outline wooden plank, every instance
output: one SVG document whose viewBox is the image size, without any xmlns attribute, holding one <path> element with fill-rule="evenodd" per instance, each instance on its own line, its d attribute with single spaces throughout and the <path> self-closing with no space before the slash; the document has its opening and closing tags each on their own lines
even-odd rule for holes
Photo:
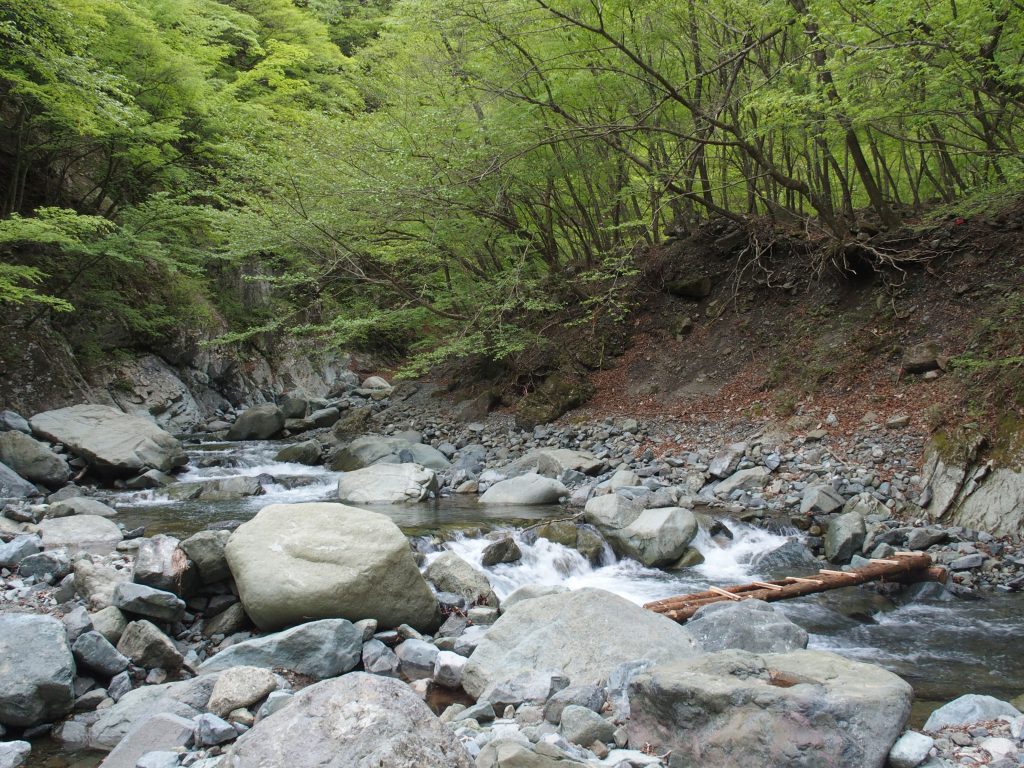
<svg viewBox="0 0 1024 768">
<path fill-rule="evenodd" d="M 713 586 L 703 592 L 669 598 L 649 603 L 644 607 L 678 621 L 685 621 L 704 605 L 727 600 L 759 599 L 771 602 L 874 581 L 894 581 L 911 582 L 928 580 L 945 581 L 945 569 L 933 567 L 930 557 L 923 552 L 909 553 L 898 553 L 891 559 L 871 561 L 868 565 L 848 571 L 839 571 L 823 569 L 818 573 L 819 578 L 791 577 L 775 581 L 757 581 L 749 584 L 720 587 Z"/>
</svg>

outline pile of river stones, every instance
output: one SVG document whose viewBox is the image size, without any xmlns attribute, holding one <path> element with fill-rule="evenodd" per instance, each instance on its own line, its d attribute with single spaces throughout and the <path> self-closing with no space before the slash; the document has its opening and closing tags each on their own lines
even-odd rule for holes
<svg viewBox="0 0 1024 768">
<path fill-rule="evenodd" d="M 0 521 L 0 740 L 0 768 L 24 764 L 34 739 L 51 735 L 70 749 L 106 750 L 105 768 L 381 765 L 511 767 L 742 765 L 932 766 L 1024 764 L 1020 704 L 967 695 L 935 711 L 921 732 L 905 731 L 913 693 L 905 682 L 881 668 L 806 648 L 807 634 L 770 605 L 754 601 L 707 606 L 682 626 L 602 590 L 527 586 L 499 601 L 484 572 L 445 549 L 442 537 L 408 538 L 385 516 L 352 505 L 423 501 L 444 493 L 477 494 L 482 505 L 566 504 L 566 517 L 529 531 L 575 548 L 596 563 L 606 547 L 650 566 L 677 570 L 700 562 L 692 541 L 700 529 L 728 539 L 730 518 L 794 533 L 792 540 L 757 564 L 762 573 L 851 566 L 904 549 L 925 550 L 953 571 L 953 591 L 1022 588 L 1022 540 L 931 524 L 922 509 L 928 494 L 909 459 L 915 448 L 898 426 L 871 425 L 837 458 L 825 433 L 791 437 L 760 432 L 715 448 L 673 451 L 682 441 L 620 418 L 590 425 L 519 430 L 500 416 L 466 424 L 432 400 L 372 378 L 320 402 L 294 395 L 207 424 L 208 436 L 229 439 L 289 438 L 278 459 L 342 469 L 337 503 L 267 505 L 249 522 L 206 530 L 184 540 L 124 530 L 112 509 L 69 480 L 85 469 L 94 480 L 128 489 L 175 488 L 174 473 L 187 460 L 179 442 L 146 421 L 100 406 L 78 406 L 24 418 L 0 413 L 0 496 L 11 498 Z M 485 567 L 520 557 L 515 539 L 497 530 L 485 553 Z M 258 489 L 200 485 L 188 498 L 224 498 Z"/>
</svg>

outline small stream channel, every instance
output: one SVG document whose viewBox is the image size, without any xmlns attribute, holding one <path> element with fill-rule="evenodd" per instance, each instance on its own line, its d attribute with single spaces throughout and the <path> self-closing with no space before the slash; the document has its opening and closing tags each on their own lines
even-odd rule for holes
<svg viewBox="0 0 1024 768">
<path fill-rule="evenodd" d="M 833 651 L 853 659 L 876 663 L 898 674 L 914 686 L 917 699 L 911 725 L 920 726 L 934 707 L 970 691 L 1009 699 L 1024 691 L 1024 660 L 1019 641 L 1024 624 L 1024 603 L 1018 594 L 988 594 L 980 599 L 930 598 L 891 601 L 865 588 L 849 588 L 777 604 L 787 616 L 810 632 L 810 648 Z M 732 540 L 712 538 L 702 531 L 694 543 L 706 559 L 701 565 L 676 573 L 646 568 L 631 560 L 616 561 L 609 551 L 603 565 L 593 567 L 579 552 L 545 540 L 522 536 L 520 529 L 537 521 L 566 515 L 563 507 L 499 507 L 479 505 L 475 496 L 445 498 L 429 503 L 372 507 L 393 519 L 409 536 L 457 530 L 448 547 L 486 572 L 499 599 L 528 583 L 558 584 L 572 589 L 595 587 L 611 591 L 637 603 L 706 589 L 707 585 L 725 585 L 766 577 L 751 562 L 788 541 L 786 537 L 731 520 L 724 521 L 733 534 Z M 251 518 L 266 504 L 333 501 L 338 474 L 319 467 L 274 462 L 280 443 L 256 442 L 248 443 L 208 443 L 189 446 L 190 469 L 179 477 L 181 483 L 238 476 L 261 476 L 266 494 L 230 501 L 172 501 L 165 490 L 110 493 L 106 500 L 119 510 L 119 519 L 129 528 L 145 525 L 147 535 L 166 533 L 183 538 L 214 523 Z M 520 541 L 522 561 L 483 569 L 479 562 L 486 543 L 477 524 L 490 530 L 506 528 Z M 33 766 L 88 766 L 96 764 L 40 754 L 33 757 Z"/>
</svg>

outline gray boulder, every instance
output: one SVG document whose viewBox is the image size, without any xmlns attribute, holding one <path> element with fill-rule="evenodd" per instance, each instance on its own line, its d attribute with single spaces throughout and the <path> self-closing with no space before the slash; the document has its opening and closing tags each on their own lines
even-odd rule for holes
<svg viewBox="0 0 1024 768">
<path fill-rule="evenodd" d="M 336 452 L 331 462 L 331 469 L 348 472 L 378 464 L 414 463 L 438 471 L 450 468 L 450 463 L 442 453 L 430 446 L 398 438 L 383 437 L 378 435 L 364 435 L 358 437 Z"/>
<path fill-rule="evenodd" d="M 141 687 L 127 692 L 111 707 L 101 710 L 99 717 L 90 729 L 89 738 L 90 746 L 107 752 L 117 746 L 128 733 L 138 728 L 141 733 L 147 733 L 143 728 L 144 722 L 155 715 L 170 714 L 188 721 L 189 737 L 193 726 L 191 720 L 205 711 L 218 675 L 204 675 L 186 681 Z M 161 747 L 152 745 L 139 754 Z"/>
<path fill-rule="evenodd" d="M 585 508 L 585 515 L 586 521 L 601 530 L 615 530 L 626 528 L 638 518 L 644 509 L 643 503 L 616 493 L 612 493 L 593 497 L 587 501 Z"/>
<path fill-rule="evenodd" d="M 802 494 L 800 509 L 801 514 L 829 514 L 843 508 L 846 500 L 830 486 L 820 485 L 812 485 L 805 488 Z"/>
<path fill-rule="evenodd" d="M 570 705 L 584 707 L 594 712 L 600 712 L 606 698 L 601 688 L 595 685 L 572 685 L 557 692 L 549 698 L 544 707 L 543 714 L 544 719 L 553 724 L 558 724 L 561 720 L 563 710 Z"/>
<path fill-rule="evenodd" d="M 433 628 L 440 623 L 436 600 L 419 571 L 406 538 L 395 524 L 386 516 L 339 504 L 316 503 L 291 505 L 269 505 L 231 535 L 225 553 L 247 615 L 262 629 L 271 629 L 317 618 L 376 619 L 381 626 L 392 627 L 405 623 L 420 628 Z"/>
<path fill-rule="evenodd" d="M 722 602 L 710 604 L 699 609 L 686 624 L 686 628 L 708 652 L 737 649 L 755 653 L 780 653 L 807 648 L 808 634 L 804 629 L 792 622 L 770 604 L 759 600 L 745 600 L 741 602 Z"/>
<path fill-rule="evenodd" d="M 187 557 L 195 563 L 200 580 L 205 584 L 212 584 L 229 578 L 231 574 L 226 560 L 225 547 L 232 532 L 224 530 L 211 530 L 199 532 L 180 543 L 181 549 L 186 553 Z"/>
<path fill-rule="evenodd" d="M 439 654 L 438 648 L 432 644 L 422 640 L 409 639 L 396 646 L 395 653 L 399 660 L 401 673 L 409 680 L 430 679 L 433 675 L 435 662 Z"/>
<path fill-rule="evenodd" d="M 514 539 L 510 536 L 505 536 L 493 542 L 487 546 L 482 554 L 482 565 L 489 567 L 499 564 L 515 562 L 521 559 L 522 555 L 522 551 Z"/>
<path fill-rule="evenodd" d="M 108 606 L 90 615 L 92 627 L 107 639 L 111 644 L 116 645 L 127 626 L 128 622 L 120 610 L 112 605 Z"/>
<path fill-rule="evenodd" d="M 5 464 L 0 463 L 0 498 L 15 499 L 23 499 L 41 495 L 39 491 L 34 485 L 23 478 Z"/>
<path fill-rule="evenodd" d="M 40 581 L 52 584 L 61 580 L 71 572 L 71 559 L 63 550 L 53 550 L 27 556 L 20 563 L 18 567 L 19 576 L 23 578 L 33 577 Z"/>
<path fill-rule="evenodd" d="M 85 552 L 99 554 L 106 554 L 114 550 L 116 546 L 123 538 L 123 534 L 118 526 L 110 520 L 96 515 L 74 515 L 74 516 L 43 520 L 39 525 L 44 547 L 48 549 L 64 548 L 71 552 Z"/>
<path fill-rule="evenodd" d="M 34 433 L 50 441 L 64 444 L 74 453 L 88 461 L 95 471 L 110 477 L 131 477 L 151 468 L 166 472 L 187 462 L 187 457 L 178 440 L 146 418 L 128 415 L 108 406 L 96 405 L 79 405 L 42 413 L 32 417 L 30 423 Z"/>
<path fill-rule="evenodd" d="M 560 481 L 534 473 L 529 473 L 497 482 L 486 490 L 480 497 L 479 502 L 485 504 L 531 505 L 557 504 L 560 498 L 567 496 L 569 491 Z"/>
<path fill-rule="evenodd" d="M 308 440 L 286 446 L 279 451 L 275 457 L 275 461 L 287 463 L 295 463 L 312 466 L 316 465 L 320 463 L 322 446 L 315 440 Z"/>
<path fill-rule="evenodd" d="M 824 546 L 826 558 L 833 563 L 848 563 L 854 554 L 859 554 L 866 536 L 865 520 L 859 512 L 848 512 L 837 517 L 830 521 L 825 537 Z"/>
<path fill-rule="evenodd" d="M 586 520 L 597 528 L 605 537 L 614 551 L 620 556 L 632 558 L 647 566 L 658 567 L 668 566 L 678 561 L 698 532 L 698 522 L 692 511 L 681 507 L 668 507 L 645 509 L 642 503 L 617 494 L 607 494 L 593 498 L 587 502 L 585 509 Z"/>
<path fill-rule="evenodd" d="M 338 480 L 338 497 L 341 501 L 358 504 L 417 502 L 425 501 L 438 491 L 437 477 L 434 471 L 414 463 L 377 464 L 343 474 Z"/>
<path fill-rule="evenodd" d="M 0 742 L 0 768 L 19 768 L 25 764 L 31 752 L 31 745 L 28 741 L 18 741 Z"/>
<path fill-rule="evenodd" d="M 50 504 L 46 512 L 46 518 L 57 518 L 78 515 L 90 515 L 108 518 L 117 516 L 116 510 L 99 500 L 83 496 L 78 496 Z"/>
<path fill-rule="evenodd" d="M 563 709 L 560 719 L 560 730 L 563 736 L 567 741 L 583 746 L 588 746 L 597 741 L 604 743 L 612 741 L 615 726 L 599 714 L 586 707 L 570 704 Z"/>
<path fill-rule="evenodd" d="M 74 687 L 75 665 L 62 622 L 48 616 L 10 613 L 0 615 L 0 724 L 22 728 L 56 720 L 70 712 L 74 701 Z"/>
<path fill-rule="evenodd" d="M 31 428 L 27 420 L 19 414 L 11 410 L 0 410 L 0 431 L 18 431 L 27 434 L 31 434 Z"/>
<path fill-rule="evenodd" d="M 566 757 L 543 754 L 534 751 L 521 741 L 510 738 L 495 738 L 487 743 L 481 750 L 476 760 L 476 768 L 585 768 L 586 764 Z"/>
<path fill-rule="evenodd" d="M 320 680 L 342 675 L 355 667 L 361 657 L 362 633 L 349 621 L 342 619 L 326 619 L 300 625 L 285 631 L 237 643 L 216 654 L 201 665 L 200 672 L 205 673 L 222 671 L 232 667 L 247 666 L 269 669 L 282 668 Z"/>
<path fill-rule="evenodd" d="M 551 478 L 560 478 L 568 469 L 588 476 L 598 474 L 605 464 L 589 452 L 568 449 L 542 448 L 530 451 L 501 469 L 501 473 L 507 477 L 512 477 L 532 472 Z"/>
<path fill-rule="evenodd" d="M 184 663 L 184 658 L 173 642 L 148 620 L 138 620 L 128 624 L 122 634 L 116 647 L 118 651 L 139 666 L 147 668 L 158 668 L 177 671 Z"/>
<path fill-rule="evenodd" d="M 517 589 L 507 596 L 505 600 L 501 602 L 501 609 L 504 613 L 510 609 L 516 604 L 523 601 L 554 594 L 560 594 L 568 591 L 567 587 L 559 585 L 531 584 L 527 584 Z"/>
<path fill-rule="evenodd" d="M 630 687 L 629 743 L 650 744 L 656 753 L 672 752 L 673 761 L 710 768 L 731 768 L 738 765 L 855 768 L 882 768 L 890 749 L 909 718 L 912 692 L 908 683 L 877 666 L 851 661 L 830 653 L 803 650 L 784 654 L 759 655 L 730 650 L 654 667 L 636 677 Z"/>
<path fill-rule="evenodd" d="M 926 760 L 934 743 L 934 739 L 923 734 L 912 731 L 907 731 L 898 739 L 889 752 L 888 761 L 890 768 L 916 768 Z"/>
<path fill-rule="evenodd" d="M 72 649 L 75 660 L 79 665 L 104 677 L 109 678 L 127 669 L 130 660 L 118 651 L 99 631 L 88 631 L 81 634 L 74 642 Z"/>
<path fill-rule="evenodd" d="M 74 561 L 73 570 L 75 578 L 75 588 L 78 594 L 86 600 L 90 610 L 98 611 L 112 605 L 114 591 L 118 584 L 129 580 L 129 573 L 124 570 L 120 570 L 100 564 L 95 564 L 86 558 L 82 558 Z"/>
<path fill-rule="evenodd" d="M 185 602 L 172 593 L 135 583 L 125 582 L 115 586 L 112 598 L 113 605 L 125 613 L 169 623 L 180 620 L 184 615 L 186 608 Z"/>
<path fill-rule="evenodd" d="M 948 726 L 959 726 L 994 720 L 1004 716 L 1011 718 L 1021 717 L 1021 712 L 1009 703 L 988 695 L 966 694 L 938 708 L 930 715 L 923 728 L 926 732 L 936 732 Z"/>
<path fill-rule="evenodd" d="M 285 417 L 281 410 L 275 405 L 268 403 L 250 408 L 242 412 L 228 431 L 226 438 L 233 441 L 250 440 L 266 440 L 280 433 L 284 427 Z"/>
<path fill-rule="evenodd" d="M 181 547 L 178 538 L 161 534 L 153 537 L 140 539 L 133 571 L 133 580 L 139 584 L 179 595 L 188 595 L 197 578 L 196 570 Z"/>
<path fill-rule="evenodd" d="M 180 500 L 219 501 L 231 501 L 266 493 L 259 478 L 247 476 L 235 476 L 206 480 L 200 482 L 175 484 L 167 488 L 167 494 L 171 499 Z"/>
<path fill-rule="evenodd" d="M 70 468 L 66 460 L 57 454 L 48 446 L 19 431 L 2 431 L 0 435 L 0 461 L 26 479 L 53 488 L 61 486 L 67 482 L 70 477 Z"/>
<path fill-rule="evenodd" d="M 737 490 L 753 490 L 763 488 L 767 483 L 770 473 L 766 467 L 758 466 L 735 472 L 717 484 L 714 489 L 716 495 L 723 496 L 728 496 Z"/>
<path fill-rule="evenodd" d="M 146 756 L 157 755 L 174 755 L 174 766 L 178 765 L 178 748 L 185 747 L 193 738 L 193 720 L 167 712 L 146 716 L 139 722 L 132 724 L 131 728 L 101 764 L 101 768 L 135 768 L 146 765 Z"/>
<path fill-rule="evenodd" d="M 692 656 L 700 652 L 699 646 L 685 629 L 672 621 L 608 592 L 595 589 L 584 589 L 521 601 L 509 608 L 487 632 L 472 654 L 463 674 L 463 688 L 477 699 L 490 686 L 510 681 L 520 675 L 542 674 L 567 676 L 573 684 L 599 684 L 618 664 L 638 658 L 666 661 Z"/>
<path fill-rule="evenodd" d="M 230 667 L 221 673 L 211 695 L 208 708 L 213 714 L 224 717 L 237 708 L 247 708 L 262 700 L 278 687 L 277 676 L 268 669 L 249 666 Z"/>
<path fill-rule="evenodd" d="M 359 766 L 385 766 L 389 768 L 473 768 L 473 761 L 454 735 L 405 684 L 393 679 L 361 673 L 354 673 L 308 687 L 296 694 L 287 706 L 260 722 L 238 740 L 227 754 L 225 768 L 355 768 Z M 295 734 L 301 734 L 301 749 L 296 749 Z"/>
<path fill-rule="evenodd" d="M 34 534 L 17 535 L 7 543 L 0 541 L 0 568 L 12 568 L 18 566 L 25 558 L 38 554 L 42 549 L 42 540 Z"/>
<path fill-rule="evenodd" d="M 469 604 L 482 604 L 497 607 L 498 600 L 485 574 L 480 571 L 453 552 L 444 552 L 430 563 L 425 572 L 426 579 L 435 585 L 438 591 L 457 594 L 465 598 Z"/>
</svg>

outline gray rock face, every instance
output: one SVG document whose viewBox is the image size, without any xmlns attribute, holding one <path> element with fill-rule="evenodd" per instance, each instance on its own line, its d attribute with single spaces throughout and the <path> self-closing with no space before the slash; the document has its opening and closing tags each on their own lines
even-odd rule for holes
<svg viewBox="0 0 1024 768">
<path fill-rule="evenodd" d="M 856 768 L 881 768 L 909 716 L 912 691 L 909 685 L 893 674 L 872 665 L 850 661 L 826 652 L 804 651 L 763 656 L 732 650 L 657 666 L 638 676 L 630 686 L 630 744 L 650 744 L 659 754 L 672 749 L 673 759 L 710 768 L 731 768 L 738 765 Z"/>
<path fill-rule="evenodd" d="M 25 558 L 39 553 L 42 548 L 42 541 L 38 536 L 26 534 L 14 537 L 9 543 L 0 542 L 0 567 L 7 568 L 12 568 L 20 564 Z"/>
<path fill-rule="evenodd" d="M 49 616 L 26 614 L 0 614 L 0 725 L 27 727 L 61 718 L 69 712 L 73 706 L 75 665 L 63 625 Z"/>
<path fill-rule="evenodd" d="M 266 440 L 276 435 L 284 428 L 285 416 L 277 406 L 267 403 L 250 408 L 242 412 L 238 417 L 227 433 L 227 439 L 235 441 L 246 440 Z"/>
<path fill-rule="evenodd" d="M 72 651 L 75 659 L 81 666 L 107 678 L 111 677 L 127 669 L 130 660 L 120 653 L 103 635 L 96 631 L 86 631 L 73 642 Z"/>
<path fill-rule="evenodd" d="M 283 668 L 320 680 L 338 676 L 353 669 L 360 659 L 362 647 L 362 633 L 349 621 L 342 619 L 326 619 L 297 626 L 285 631 L 235 644 L 216 654 L 201 665 L 200 671 L 204 673 L 222 671 L 232 667 L 249 666 L 268 669 Z"/>
<path fill-rule="evenodd" d="M 205 584 L 212 584 L 229 578 L 231 574 L 226 560 L 225 547 L 232 532 L 223 530 L 214 530 L 198 532 L 181 543 L 181 548 L 195 564 L 201 581 Z"/>
<path fill-rule="evenodd" d="M 331 463 L 331 469 L 348 472 L 378 464 L 415 463 L 427 468 L 439 471 L 449 468 L 450 464 L 441 452 L 430 446 L 398 438 L 383 437 L 376 435 L 363 435 L 355 439 L 336 453 Z"/>
<path fill-rule="evenodd" d="M 338 497 L 341 501 L 357 504 L 419 502 L 427 499 L 439 489 L 435 471 L 413 463 L 402 464 L 377 464 L 343 474 L 338 480 Z"/>
<path fill-rule="evenodd" d="M 147 419 L 128 415 L 108 406 L 94 405 L 77 405 L 72 407 L 41 413 L 31 418 L 30 423 L 34 433 L 52 442 L 63 443 L 74 453 L 88 461 L 97 472 L 112 477 L 130 477 L 152 468 L 166 472 L 187 462 L 187 458 L 178 440 Z"/>
<path fill-rule="evenodd" d="M 19 431 L 0 431 L 0 460 L 25 479 L 55 488 L 67 482 L 70 476 L 70 469 L 66 460 L 57 454 L 48 446 Z"/>
<path fill-rule="evenodd" d="M 206 675 L 186 681 L 141 687 L 126 693 L 112 706 L 101 711 L 99 717 L 90 729 L 89 740 L 92 747 L 103 750 L 110 750 L 117 746 L 129 731 L 137 731 L 141 734 L 152 733 L 153 729 L 143 729 L 144 721 L 156 715 L 165 714 L 175 715 L 188 721 L 188 736 L 192 733 L 192 719 L 202 713 L 205 709 L 217 679 L 217 675 Z M 143 749 L 142 753 L 161 748 L 162 744 Z"/>
<path fill-rule="evenodd" d="M 194 740 L 197 745 L 208 747 L 226 743 L 237 738 L 238 733 L 230 723 L 211 713 L 204 713 L 195 719 Z"/>
<path fill-rule="evenodd" d="M 708 652 L 737 649 L 755 653 L 780 653 L 807 648 L 808 634 L 804 629 L 792 622 L 770 604 L 757 600 L 746 600 L 741 602 L 715 603 L 701 608 L 686 624 L 686 628 Z"/>
<path fill-rule="evenodd" d="M 533 505 L 554 504 L 569 493 L 567 488 L 557 480 L 534 473 L 529 473 L 495 483 L 482 494 L 479 501 L 484 504 Z"/>
<path fill-rule="evenodd" d="M 275 457 L 275 461 L 289 463 L 295 463 L 312 466 L 320 463 L 321 453 L 321 444 L 315 440 L 308 440 L 286 446 L 279 451 Z"/>
<path fill-rule="evenodd" d="M 185 602 L 172 593 L 139 584 L 127 582 L 116 585 L 112 599 L 113 605 L 126 613 L 144 617 L 168 623 L 180 620 L 185 613 L 186 607 Z"/>
<path fill-rule="evenodd" d="M 17 499 L 28 498 L 41 495 L 34 485 L 23 478 L 4 463 L 0 463 L 0 498 Z"/>
<path fill-rule="evenodd" d="M 809 549 L 798 541 L 789 541 L 776 549 L 753 558 L 753 564 L 759 573 L 774 577 L 805 572 L 817 572 L 820 567 L 820 563 Z"/>
<path fill-rule="evenodd" d="M 179 547 L 180 541 L 174 537 L 161 534 L 150 538 L 144 538 L 139 541 L 133 572 L 133 580 L 139 584 L 179 595 L 187 595 L 195 581 L 194 569 L 183 549 Z"/>
<path fill-rule="evenodd" d="M 864 519 L 859 512 L 850 512 L 837 517 L 830 522 L 825 537 L 824 546 L 826 558 L 833 563 L 848 563 L 853 555 L 859 553 L 866 537 L 866 528 Z"/>
<path fill-rule="evenodd" d="M 354 621 L 374 617 L 382 627 L 393 627 L 405 623 L 425 630 L 440 624 L 436 601 L 417 567 L 405 536 L 387 516 L 339 504 L 269 505 L 233 533 L 226 546 L 226 556 L 247 614 L 263 629 L 271 629 L 315 618 L 340 617 Z"/>
<path fill-rule="evenodd" d="M 140 620 L 129 623 L 122 634 L 117 645 L 117 650 L 137 665 L 147 668 L 159 668 L 173 670 L 180 668 L 184 662 L 184 658 L 168 637 L 149 621 Z"/>
<path fill-rule="evenodd" d="M 240 738 L 228 753 L 225 768 L 350 768 L 376 766 L 391 768 L 473 768 L 473 761 L 451 732 L 405 684 L 392 679 L 361 673 L 354 673 L 308 687 L 297 694 L 286 707 L 260 722 Z M 296 749 L 293 734 L 302 734 L 302 749 Z"/>
<path fill-rule="evenodd" d="M 565 675 L 575 685 L 600 683 L 618 664 L 638 658 L 648 658 L 659 661 L 690 657 L 700 652 L 699 646 L 684 628 L 664 617 L 653 613 L 608 592 L 593 588 L 534 598 L 516 603 L 489 629 L 471 656 L 463 675 L 463 688 L 475 697 L 479 697 L 487 687 L 526 674 L 543 673 Z"/>
<path fill-rule="evenodd" d="M 100 554 L 106 554 L 112 551 L 123 538 L 123 534 L 118 526 L 106 518 L 93 515 L 73 515 L 75 516 L 43 520 L 39 525 L 45 549 L 65 548 L 70 552 L 86 552 Z"/>
<path fill-rule="evenodd" d="M 1013 718 L 1021 716 L 1021 712 L 1011 704 L 991 696 L 972 694 L 966 694 L 944 705 L 933 712 L 924 725 L 923 731 L 934 732 L 951 725 L 965 725 L 997 719 L 1002 716 Z"/>
<path fill-rule="evenodd" d="M 395 653 L 380 641 L 375 639 L 371 639 L 363 644 L 362 653 L 362 660 L 365 672 L 392 677 L 399 677 L 400 661 Z"/>
<path fill-rule="evenodd" d="M 491 606 L 498 606 L 498 600 L 486 576 L 469 563 L 453 552 L 444 552 L 431 562 L 425 572 L 425 576 L 439 591 L 457 594 L 465 598 L 470 604 L 479 603 Z"/>
</svg>

